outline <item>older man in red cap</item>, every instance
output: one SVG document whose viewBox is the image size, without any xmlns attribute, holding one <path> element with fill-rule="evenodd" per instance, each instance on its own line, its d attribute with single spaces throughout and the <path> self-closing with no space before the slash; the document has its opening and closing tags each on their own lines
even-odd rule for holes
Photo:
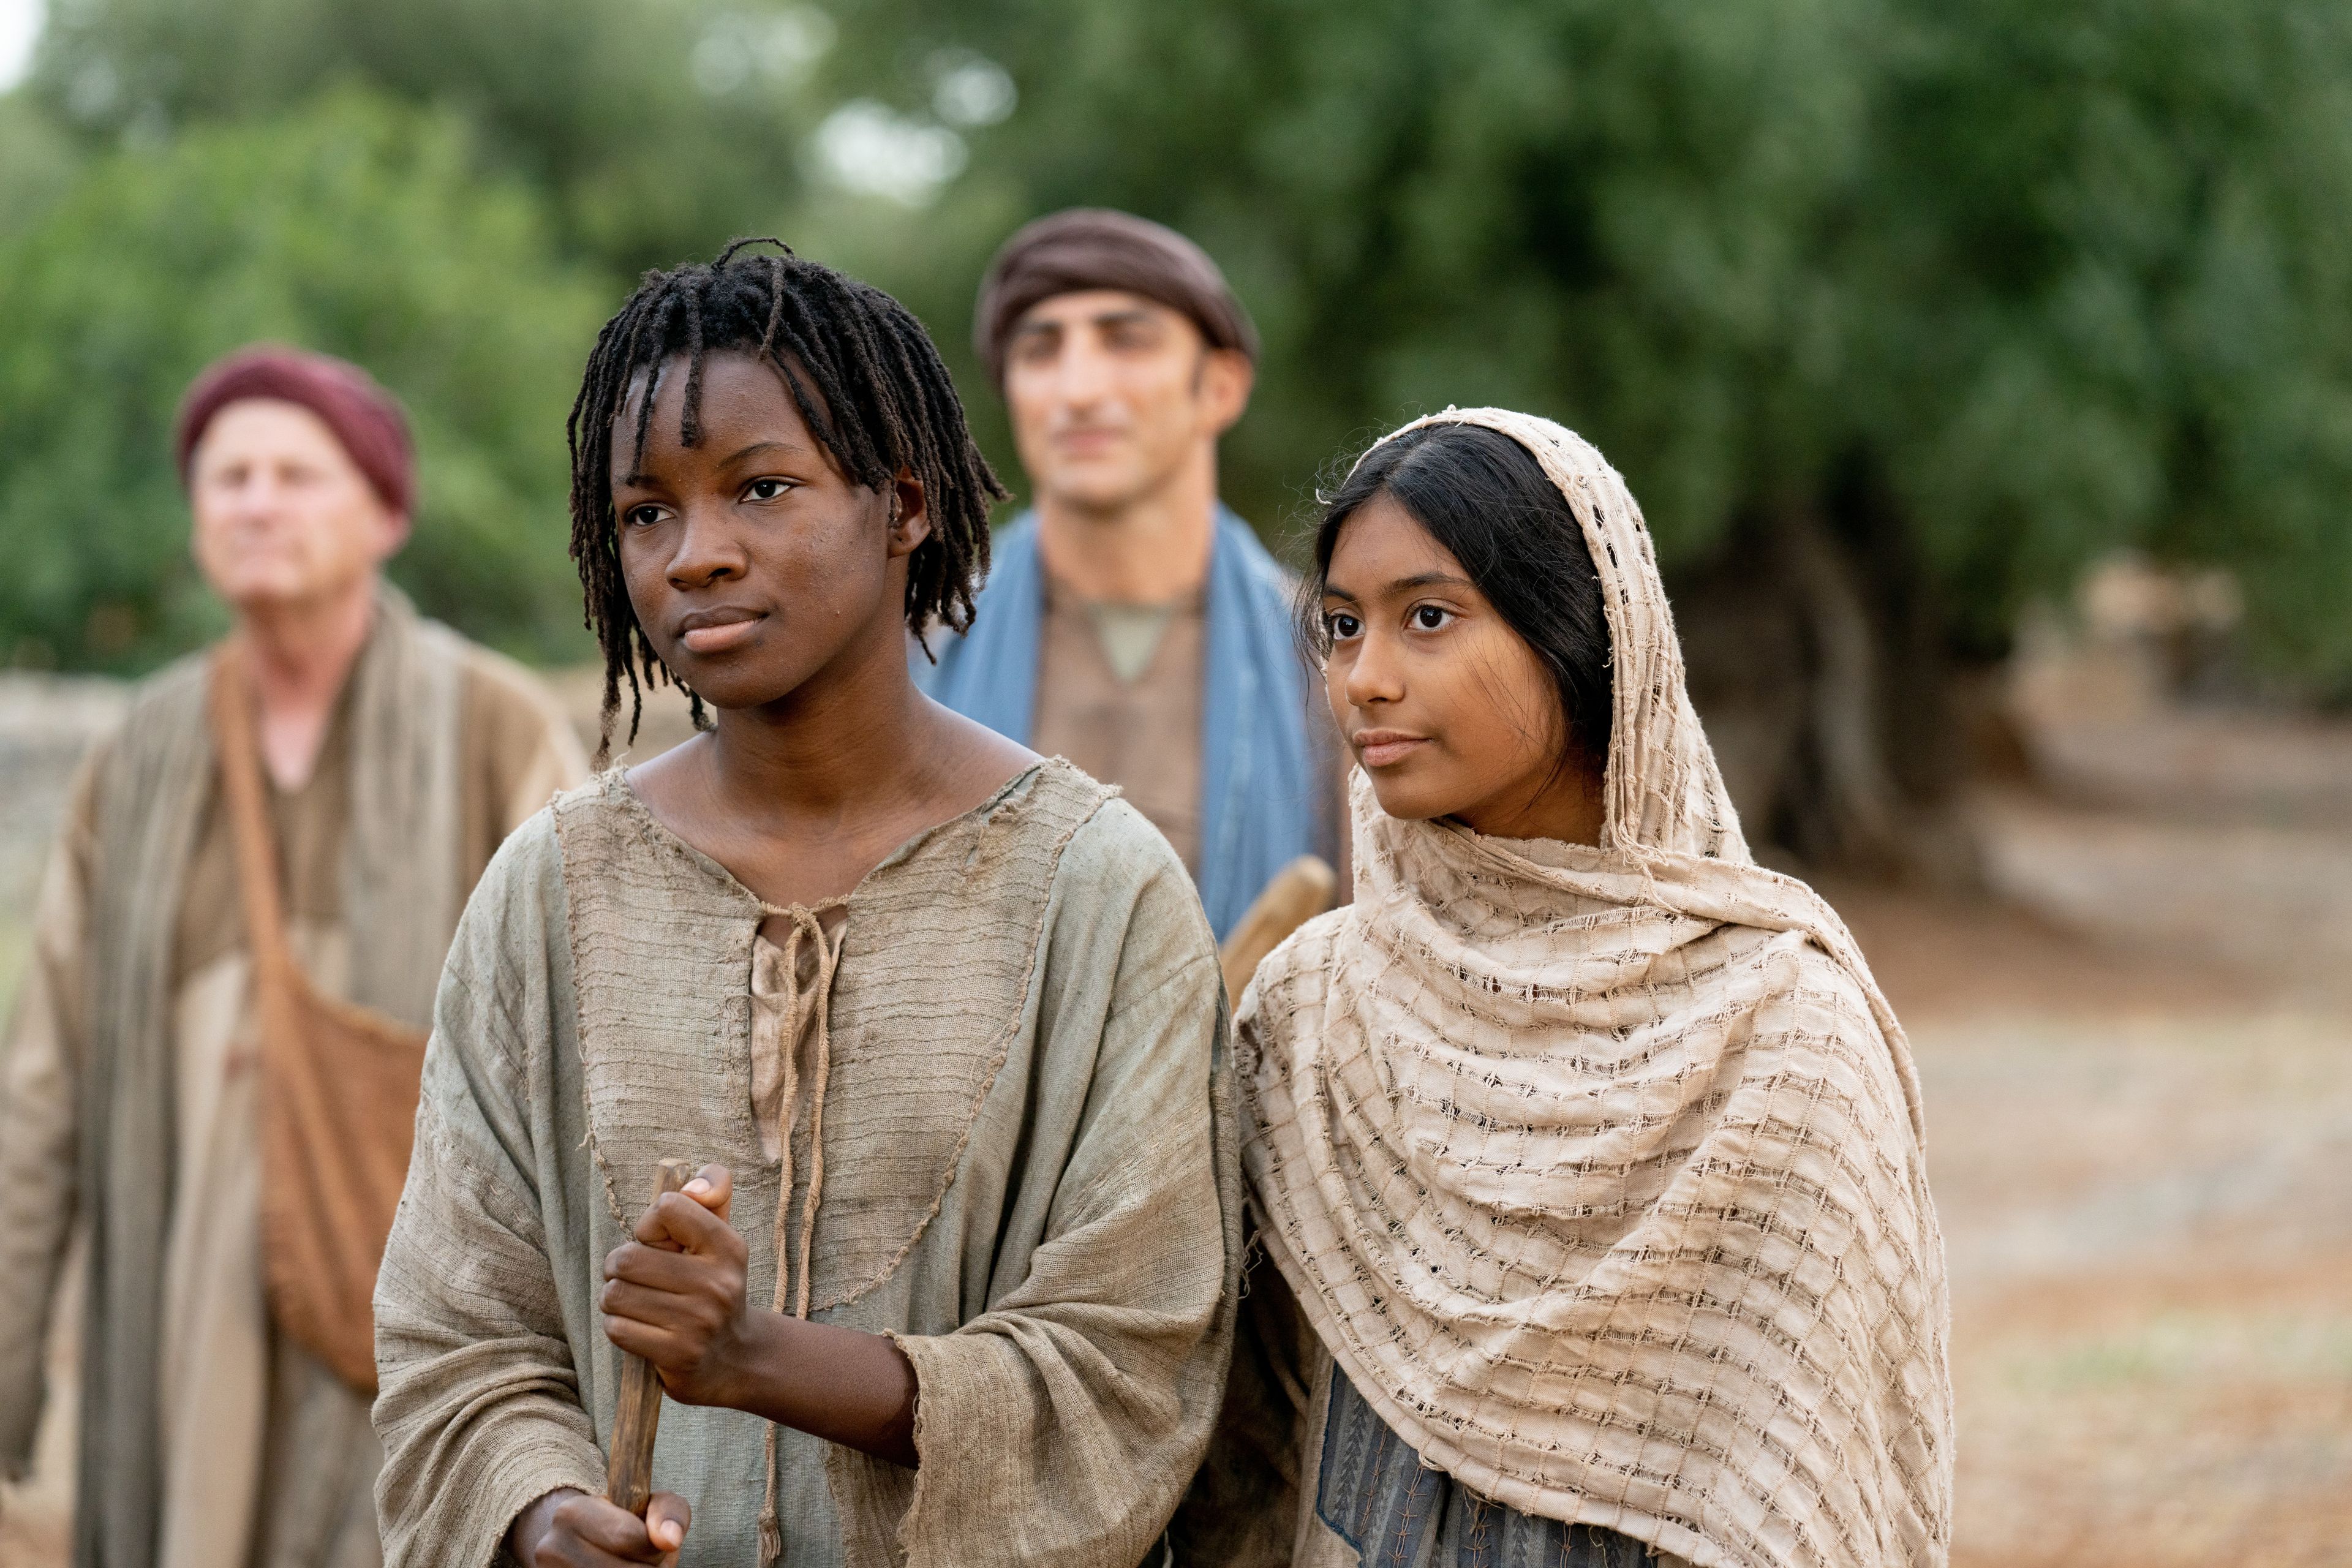
<svg viewBox="0 0 2352 1568">
<path fill-rule="evenodd" d="M 124 725 L 85 763 L 40 893 L 33 952 L 0 1079 L 0 1468 L 21 1471 L 42 1405 L 41 1343 L 69 1231 L 89 1236 L 74 1561 L 89 1568 L 340 1567 L 380 1562 L 372 1486 L 382 1456 L 367 1418 L 374 1386 L 368 1294 L 407 1159 L 425 1037 L 442 962 L 466 897 L 506 833 L 586 770 L 579 743 L 550 696 L 521 668 L 418 616 L 382 574 L 409 532 L 415 482 L 408 427 L 396 402 L 355 365 L 289 349 L 259 347 L 215 364 L 187 393 L 176 431 L 199 570 L 233 614 L 228 638 L 145 682 Z"/>
<path fill-rule="evenodd" d="M 921 676 L 935 699 L 1043 752 L 1062 754 L 1123 792 L 1165 835 L 1192 873 L 1213 931 L 1223 939 L 1278 869 L 1302 853 L 1340 862 L 1337 748 L 1292 632 L 1291 581 L 1217 495 L 1217 441 L 1246 408 L 1259 344 L 1252 322 L 1216 265 L 1195 243 L 1158 224 L 1109 209 L 1071 209 L 1029 224 L 1004 245 L 982 284 L 975 326 L 977 347 L 1007 402 L 1034 507 L 997 534 L 971 633 L 937 647 L 938 668 Z"/>
</svg>

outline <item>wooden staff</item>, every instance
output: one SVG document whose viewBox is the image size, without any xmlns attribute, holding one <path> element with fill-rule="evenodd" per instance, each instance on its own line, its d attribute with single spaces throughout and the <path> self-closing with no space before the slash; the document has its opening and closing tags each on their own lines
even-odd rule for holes
<svg viewBox="0 0 2352 1568">
<path fill-rule="evenodd" d="M 1288 863 L 1272 878 L 1226 939 L 1220 951 L 1221 966 L 1229 1002 L 1236 1002 L 1265 957 L 1302 924 L 1331 907 L 1338 879 L 1332 867 L 1314 855 L 1304 855 Z"/>
<path fill-rule="evenodd" d="M 654 1455 L 663 1392 L 658 1372 L 650 1362 L 625 1352 L 608 1464 L 607 1498 L 631 1513 L 643 1516 L 650 1500 Z M 667 1158 L 657 1164 L 655 1197 L 681 1190 L 692 1174 L 690 1162 Z"/>
</svg>

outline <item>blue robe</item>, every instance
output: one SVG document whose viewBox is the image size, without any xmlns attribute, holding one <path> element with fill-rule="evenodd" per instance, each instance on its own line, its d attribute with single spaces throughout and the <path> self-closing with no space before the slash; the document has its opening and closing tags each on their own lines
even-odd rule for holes
<svg viewBox="0 0 2352 1568">
<path fill-rule="evenodd" d="M 1213 931 L 1221 941 L 1275 873 L 1299 854 L 1329 856 L 1327 770 L 1310 731 L 1313 704 L 1322 700 L 1293 637 L 1291 582 L 1245 523 L 1220 505 L 1207 585 L 1200 846 L 1194 880 Z M 973 628 L 961 637 L 934 634 L 936 666 L 915 655 L 918 683 L 943 704 L 1025 744 L 1032 739 L 1046 585 L 1034 513 L 1024 513 L 993 536 L 992 571 L 977 599 Z"/>
</svg>

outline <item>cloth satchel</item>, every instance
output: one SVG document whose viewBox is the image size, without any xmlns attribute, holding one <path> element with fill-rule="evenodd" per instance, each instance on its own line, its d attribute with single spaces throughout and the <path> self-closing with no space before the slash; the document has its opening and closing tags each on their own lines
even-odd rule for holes
<svg viewBox="0 0 2352 1568">
<path fill-rule="evenodd" d="M 260 1062 L 261 1213 L 266 1293 L 276 1323 L 356 1391 L 372 1397 L 376 1390 L 372 1301 L 375 1279 L 409 1164 L 427 1034 L 372 1009 L 320 994 L 299 967 L 287 939 L 275 846 L 265 797 L 246 651 L 233 639 L 215 662 L 210 705 L 252 962 Z"/>
</svg>

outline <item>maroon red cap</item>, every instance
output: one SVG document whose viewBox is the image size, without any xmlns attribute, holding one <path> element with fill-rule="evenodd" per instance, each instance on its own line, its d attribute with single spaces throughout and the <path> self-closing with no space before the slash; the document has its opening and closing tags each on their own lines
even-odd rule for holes
<svg viewBox="0 0 2352 1568">
<path fill-rule="evenodd" d="M 415 456 L 407 419 L 398 401 L 361 367 L 338 358 L 279 345 L 256 345 L 238 351 L 215 363 L 197 377 L 184 398 L 175 421 L 175 462 L 184 487 L 188 480 L 193 450 L 215 416 L 231 403 L 252 399 L 281 400 L 307 407 L 326 424 L 385 505 L 405 518 L 412 513 L 415 492 Z"/>
</svg>

